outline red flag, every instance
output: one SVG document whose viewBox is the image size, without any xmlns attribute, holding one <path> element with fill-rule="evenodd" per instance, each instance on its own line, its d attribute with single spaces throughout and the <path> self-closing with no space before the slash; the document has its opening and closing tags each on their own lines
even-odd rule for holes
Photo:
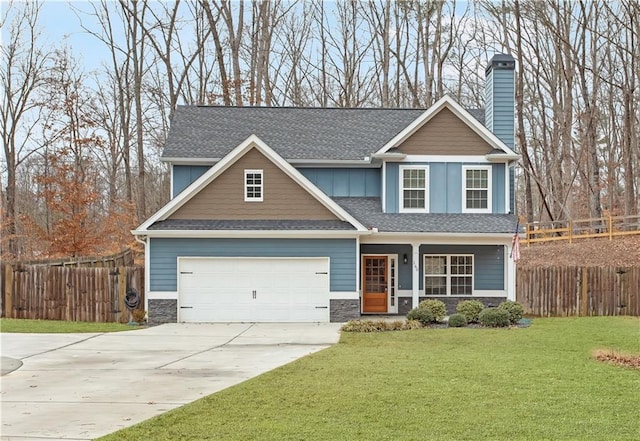
<svg viewBox="0 0 640 441">
<path fill-rule="evenodd" d="M 511 256 L 514 262 L 517 262 L 520 258 L 520 249 L 519 234 L 516 230 L 516 232 L 513 237 L 512 242 L 512 247 Z"/>
</svg>

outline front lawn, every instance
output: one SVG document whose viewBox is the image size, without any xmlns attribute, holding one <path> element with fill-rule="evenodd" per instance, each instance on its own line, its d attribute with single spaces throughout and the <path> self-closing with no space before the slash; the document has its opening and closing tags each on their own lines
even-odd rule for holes
<svg viewBox="0 0 640 441">
<path fill-rule="evenodd" d="M 137 329 L 135 326 L 130 326 L 118 323 L 104 323 L 82 322 L 66 321 L 46 320 L 12 319 L 2 318 L 0 321 L 0 332 L 5 333 L 96 333 L 122 331 Z"/>
<path fill-rule="evenodd" d="M 343 333 L 339 344 L 256 378 L 102 439 L 109 440 L 437 440 L 640 440 L 640 371 L 595 361 L 590 356 L 595 349 L 602 348 L 640 354 L 640 319 L 627 317 L 597 317 L 592 318 L 535 319 L 531 327 L 516 329 L 426 329 L 370 334 Z"/>
</svg>

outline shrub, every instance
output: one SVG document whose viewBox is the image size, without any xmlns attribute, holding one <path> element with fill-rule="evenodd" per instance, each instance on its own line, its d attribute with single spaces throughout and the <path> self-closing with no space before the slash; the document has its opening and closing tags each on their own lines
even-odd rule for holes
<svg viewBox="0 0 640 441">
<path fill-rule="evenodd" d="M 407 320 L 405 323 L 405 330 L 417 329 L 422 327 L 422 323 L 416 320 Z"/>
<path fill-rule="evenodd" d="M 484 309 L 484 305 L 480 301 L 476 300 L 465 300 L 458 303 L 456 310 L 459 314 L 463 314 L 466 318 L 469 323 L 477 323 L 480 312 Z"/>
<path fill-rule="evenodd" d="M 465 315 L 464 314 L 456 313 L 458 314 L 453 314 L 449 317 L 448 326 L 451 327 L 463 327 L 467 325 L 467 319 Z"/>
<path fill-rule="evenodd" d="M 447 313 L 446 306 L 442 301 L 438 300 L 431 299 L 427 299 L 419 303 L 419 309 L 426 309 L 430 311 L 434 317 L 436 322 L 439 322 L 443 320 Z"/>
<path fill-rule="evenodd" d="M 421 327 L 420 323 L 416 321 L 410 321 L 398 320 L 394 321 L 376 320 L 377 321 L 369 320 L 352 320 L 342 326 L 341 330 L 347 332 L 362 332 L 366 333 L 371 332 L 396 331 L 415 329 Z"/>
<path fill-rule="evenodd" d="M 424 325 L 436 322 L 435 316 L 433 314 L 429 309 L 423 308 L 413 308 L 407 315 L 407 320 L 415 320 L 419 322 Z"/>
<path fill-rule="evenodd" d="M 483 326 L 492 327 L 506 327 L 510 325 L 509 317 L 509 313 L 505 309 L 495 308 L 487 308 L 483 309 L 479 315 L 479 321 Z"/>
<path fill-rule="evenodd" d="M 509 316 L 509 320 L 511 324 L 516 324 L 523 316 L 524 309 L 522 304 L 512 301 L 508 300 L 501 303 L 497 308 L 508 311 Z"/>
</svg>

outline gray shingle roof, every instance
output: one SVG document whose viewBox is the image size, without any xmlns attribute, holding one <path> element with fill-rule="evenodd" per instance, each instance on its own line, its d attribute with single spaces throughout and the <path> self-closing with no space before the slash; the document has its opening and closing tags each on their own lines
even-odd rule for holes
<svg viewBox="0 0 640 441">
<path fill-rule="evenodd" d="M 162 158 L 193 158 L 220 159 L 253 133 L 286 159 L 361 160 L 377 151 L 426 110 L 424 109 L 387 109 L 365 108 L 359 109 L 323 108 L 178 106 L 173 118 Z M 482 110 L 470 109 L 471 114 L 483 123 L 484 115 Z"/>
<path fill-rule="evenodd" d="M 159 221 L 150 226 L 148 230 L 258 230 L 341 230 L 352 231 L 356 229 L 349 223 L 337 220 L 189 220 L 167 219 L 169 220 Z"/>
<path fill-rule="evenodd" d="M 447 214 L 431 213 L 427 214 L 411 213 L 382 213 L 380 198 L 332 198 L 357 219 L 361 223 L 368 228 L 376 228 L 381 232 L 419 232 L 442 233 L 513 233 L 516 225 L 516 216 L 508 214 Z"/>
</svg>

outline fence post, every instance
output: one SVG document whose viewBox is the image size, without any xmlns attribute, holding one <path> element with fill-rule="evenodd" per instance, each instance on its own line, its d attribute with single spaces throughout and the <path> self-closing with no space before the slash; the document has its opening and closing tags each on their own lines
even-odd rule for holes
<svg viewBox="0 0 640 441">
<path fill-rule="evenodd" d="M 13 318 L 13 307 L 12 303 L 13 297 L 13 282 L 14 276 L 13 267 L 10 263 L 5 266 L 5 293 L 4 301 L 5 313 L 5 317 L 9 318 Z"/>
<path fill-rule="evenodd" d="M 572 244 L 573 234 L 573 222 L 571 219 L 569 222 L 569 243 Z"/>
<path fill-rule="evenodd" d="M 125 303 L 125 299 L 127 288 L 127 268 L 123 266 L 117 267 L 118 273 L 118 298 L 119 308 L 121 312 L 121 318 L 124 314 L 124 317 L 130 319 L 130 314 L 128 318 L 127 315 L 129 312 Z"/>
<path fill-rule="evenodd" d="M 588 301 L 587 294 L 588 290 L 587 283 L 587 269 L 586 267 L 582 267 L 582 284 L 581 288 L 582 294 L 582 316 L 587 316 L 588 310 Z"/>
<path fill-rule="evenodd" d="M 612 217 L 610 214 L 608 217 L 609 236 L 609 240 L 611 241 L 613 236 L 612 225 Z"/>
<path fill-rule="evenodd" d="M 530 245 L 530 226 L 528 222 L 526 225 L 525 223 L 525 232 L 527 243 L 527 247 L 531 246 Z"/>
</svg>

